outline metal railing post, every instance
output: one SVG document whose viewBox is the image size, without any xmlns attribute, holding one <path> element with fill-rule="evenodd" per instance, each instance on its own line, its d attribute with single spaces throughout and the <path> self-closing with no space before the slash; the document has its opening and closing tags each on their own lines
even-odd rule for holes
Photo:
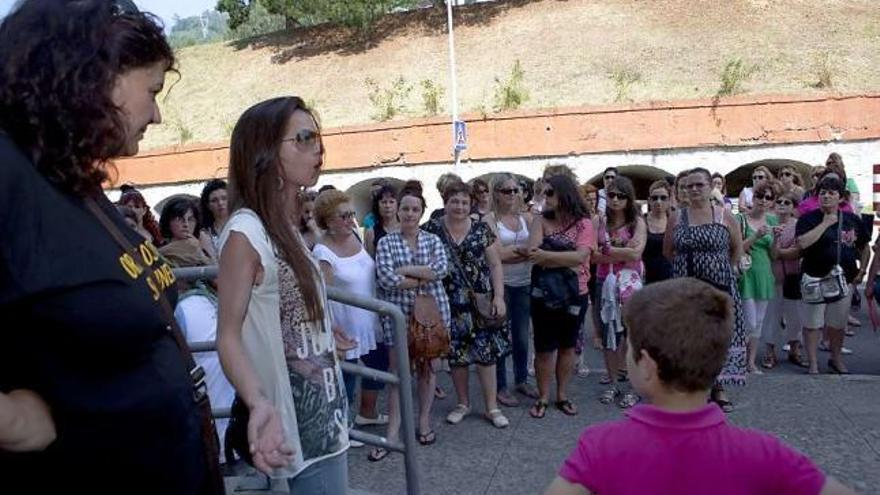
<svg viewBox="0 0 880 495">
<path fill-rule="evenodd" d="M 416 455 L 416 431 L 412 393 L 412 378 L 408 353 L 407 322 L 400 308 L 385 301 L 361 296 L 334 288 L 328 287 L 328 299 L 374 312 L 391 318 L 394 329 L 394 345 L 398 363 L 397 377 L 390 373 L 342 361 L 340 365 L 344 371 L 386 383 L 398 387 L 403 442 L 392 443 L 385 438 L 356 430 L 349 431 L 351 438 L 404 453 L 407 488 L 408 495 L 420 495 L 420 476 Z M 216 277 L 218 272 L 218 266 L 205 266 L 173 269 L 175 277 L 180 280 L 191 280 L 210 279 Z M 216 342 L 211 341 L 189 343 L 192 352 L 216 352 Z M 230 407 L 213 409 L 212 414 L 218 418 L 228 418 L 231 414 Z"/>
</svg>

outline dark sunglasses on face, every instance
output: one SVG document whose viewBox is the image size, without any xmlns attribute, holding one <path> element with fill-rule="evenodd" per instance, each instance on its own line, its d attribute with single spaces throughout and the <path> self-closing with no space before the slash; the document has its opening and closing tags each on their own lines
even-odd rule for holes
<svg viewBox="0 0 880 495">
<path fill-rule="evenodd" d="M 651 201 L 659 202 L 660 201 L 666 201 L 670 198 L 669 197 L 665 195 L 653 195 L 649 197 Z"/>
<path fill-rule="evenodd" d="M 767 177 L 764 175 L 753 175 L 753 180 L 763 180 Z"/>
<path fill-rule="evenodd" d="M 793 203 L 791 200 L 783 199 L 778 199 L 776 202 L 777 205 L 785 206 L 789 206 L 794 204 Z"/>
<path fill-rule="evenodd" d="M 496 192 L 507 195 L 511 195 L 515 194 L 519 192 L 519 189 L 515 188 L 498 188 L 500 189 L 496 189 Z"/>
<path fill-rule="evenodd" d="M 546 189 L 544 193 L 545 197 L 554 197 L 555 195 L 555 191 L 552 189 Z"/>
<path fill-rule="evenodd" d="M 605 180 L 613 180 L 617 177 L 614 175 L 607 175 L 602 178 Z"/>
<path fill-rule="evenodd" d="M 298 148 L 309 150 L 317 148 L 322 142 L 321 135 L 317 131 L 309 129 L 302 129 L 295 134 L 294 136 L 282 139 L 282 142 L 287 141 L 293 141 Z"/>
<path fill-rule="evenodd" d="M 760 198 L 766 201 L 772 201 L 774 200 L 774 196 L 772 195 L 765 195 Z"/>
<path fill-rule="evenodd" d="M 607 193 L 608 199 L 615 200 L 626 200 L 629 198 L 624 194 L 616 192 L 609 192 Z"/>
</svg>

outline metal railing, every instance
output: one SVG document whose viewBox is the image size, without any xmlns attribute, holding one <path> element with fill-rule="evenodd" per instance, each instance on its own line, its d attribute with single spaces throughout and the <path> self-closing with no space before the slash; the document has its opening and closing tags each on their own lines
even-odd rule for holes
<svg viewBox="0 0 880 495">
<path fill-rule="evenodd" d="M 398 387 L 403 442 L 390 442 L 387 438 L 354 429 L 349 431 L 350 438 L 372 445 L 399 452 L 404 454 L 407 489 L 408 495 L 420 495 L 419 473 L 416 455 L 416 437 L 414 412 L 412 393 L 412 383 L 407 344 L 407 326 L 405 317 L 399 307 L 378 299 L 365 297 L 335 288 L 327 287 L 328 299 L 377 313 L 382 316 L 390 317 L 394 328 L 393 339 L 398 365 L 397 375 L 387 372 L 343 361 L 340 364 L 343 371 Z M 218 266 L 204 266 L 173 269 L 174 275 L 179 280 L 195 280 L 215 278 L 218 272 Z M 193 353 L 216 351 L 216 341 L 189 343 Z M 229 407 L 212 409 L 215 418 L 222 418 L 231 416 Z"/>
</svg>

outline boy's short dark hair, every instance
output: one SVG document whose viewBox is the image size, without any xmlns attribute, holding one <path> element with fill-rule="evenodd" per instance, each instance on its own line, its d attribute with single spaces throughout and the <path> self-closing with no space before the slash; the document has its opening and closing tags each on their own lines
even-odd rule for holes
<svg viewBox="0 0 880 495">
<path fill-rule="evenodd" d="M 623 318 L 629 333 L 629 342 L 635 361 L 639 361 L 643 349 L 657 362 L 659 379 L 669 388 L 683 392 L 694 392 L 706 390 L 712 387 L 726 360 L 732 334 L 734 313 L 730 296 L 707 283 L 694 278 L 679 278 L 648 285 L 635 293 L 623 308 Z"/>
</svg>

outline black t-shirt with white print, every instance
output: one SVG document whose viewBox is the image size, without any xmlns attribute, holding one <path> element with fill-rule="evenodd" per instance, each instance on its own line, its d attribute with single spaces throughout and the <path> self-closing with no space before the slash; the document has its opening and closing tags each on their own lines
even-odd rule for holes
<svg viewBox="0 0 880 495">
<path fill-rule="evenodd" d="M 869 234 L 862 228 L 861 219 L 853 213 L 845 212 L 840 212 L 840 227 L 842 243 L 840 247 L 840 265 L 844 270 L 847 281 L 852 283 L 858 272 L 859 250 L 870 241 Z M 838 225 L 834 224 L 828 227 L 817 242 L 802 251 L 802 271 L 813 277 L 826 277 L 836 263 L 838 243 Z M 825 214 L 820 210 L 815 210 L 800 217 L 796 224 L 796 236 L 799 237 L 811 231 L 822 223 Z"/>
<path fill-rule="evenodd" d="M 192 399 L 191 383 L 181 355 L 167 328 L 167 319 L 158 300 L 161 291 L 173 296 L 174 278 L 154 247 L 129 228 L 110 202 L 101 194 L 97 202 L 138 250 L 136 257 L 127 256 L 79 198 L 66 194 L 48 182 L 7 136 L 0 134 L 0 351 L 0 390 L 33 389 L 50 405 L 58 438 L 45 452 L 26 454 L 0 453 L 0 483 L 13 494 L 22 490 L 53 491 L 57 488 L 90 493 L 196 493 L 205 475 L 197 409 Z M 155 270 L 151 278 L 143 268 L 148 264 Z"/>
</svg>

